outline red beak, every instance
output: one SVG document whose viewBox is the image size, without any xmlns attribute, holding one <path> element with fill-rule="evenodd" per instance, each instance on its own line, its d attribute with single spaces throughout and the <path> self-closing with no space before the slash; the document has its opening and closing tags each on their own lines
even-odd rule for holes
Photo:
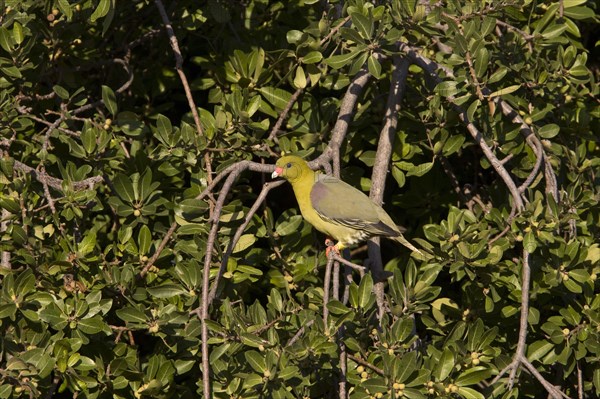
<svg viewBox="0 0 600 399">
<path fill-rule="evenodd" d="M 271 176 L 273 179 L 278 177 L 282 175 L 283 173 L 283 168 L 279 167 L 276 167 L 274 172 L 273 172 Z"/>
</svg>

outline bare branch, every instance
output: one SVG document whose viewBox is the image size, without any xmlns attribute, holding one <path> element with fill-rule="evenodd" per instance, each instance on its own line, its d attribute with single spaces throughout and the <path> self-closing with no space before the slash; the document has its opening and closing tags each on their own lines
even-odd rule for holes
<svg viewBox="0 0 600 399">
<path fill-rule="evenodd" d="M 509 173 L 495 155 L 490 147 L 485 141 L 482 134 L 473 123 L 469 119 L 466 111 L 454 102 L 454 96 L 447 96 L 448 100 L 459 114 L 460 120 L 464 123 L 472 137 L 482 150 L 487 159 L 506 185 L 519 211 L 523 209 L 524 205 L 523 201 L 516 185 Z M 425 70 L 430 78 L 437 83 L 441 82 L 441 78 L 437 74 L 437 70 L 439 65 L 426 57 L 420 54 L 412 47 L 405 43 L 400 43 L 399 48 L 406 52 L 409 58 L 418 65 Z"/>
<path fill-rule="evenodd" d="M 333 251 L 330 253 L 330 257 L 331 257 L 336 261 L 349 267 L 352 269 L 362 272 L 366 269 L 364 266 L 354 263 L 337 254 Z"/>
<path fill-rule="evenodd" d="M 273 140 L 278 143 L 277 133 L 278 134 L 280 129 L 288 114 L 292 107 L 299 97 L 304 90 L 303 88 L 298 88 L 293 94 L 283 110 L 282 111 L 278 119 L 272 129 L 268 137 L 269 140 Z"/>
<path fill-rule="evenodd" d="M 530 277 L 531 271 L 529 263 L 530 255 L 526 249 L 523 249 L 522 258 L 523 265 L 521 270 L 522 274 L 521 289 L 521 310 L 519 332 L 517 346 L 514 357 L 514 365 L 509 375 L 508 387 L 512 389 L 519 364 L 525 357 L 526 343 L 528 328 L 529 300 Z"/>
<path fill-rule="evenodd" d="M 323 287 L 323 319 L 324 327 L 327 332 L 328 328 L 328 314 L 329 312 L 327 306 L 329 300 L 330 294 L 330 285 L 331 280 L 332 266 L 334 262 L 334 256 L 328 256 L 325 272 Z M 335 251 L 331 251 L 332 254 Z"/>
<path fill-rule="evenodd" d="M 218 286 L 220 280 L 226 268 L 228 260 L 232 253 L 235 246 L 238 242 L 249 223 L 266 198 L 267 194 L 273 189 L 283 184 L 286 180 L 278 180 L 280 181 L 269 182 L 265 183 L 259 195 L 252 206 L 247 213 L 244 222 L 239 226 L 229 244 L 227 249 L 224 253 L 219 271 L 215 277 L 210 290 L 208 301 L 210 305 L 214 299 Z"/>
<path fill-rule="evenodd" d="M 187 78 L 183 70 L 183 59 L 175 33 L 165 9 L 161 0 L 155 0 L 155 3 L 158 9 L 164 24 L 175 59 L 176 64 L 175 67 L 183 86 L 190 110 L 192 114 L 196 127 L 197 132 L 201 137 L 203 134 L 203 130 L 200 121 L 199 115 L 189 85 Z M 205 391 L 205 395 L 209 394 Z"/>
<path fill-rule="evenodd" d="M 556 175 L 553 170 L 541 142 L 529 126 L 517 112 L 507 102 L 502 100 L 500 97 L 496 97 L 494 100 L 506 117 L 510 118 L 513 123 L 518 123 L 520 126 L 520 131 L 526 142 L 532 149 L 536 157 L 543 159 L 545 165 L 544 174 L 546 185 L 546 194 L 552 195 L 557 204 L 560 200 L 558 189 L 558 184 L 556 179 Z M 485 95 L 489 95 L 491 91 L 487 88 L 483 88 L 483 92 Z"/>
<path fill-rule="evenodd" d="M 56 209 L 54 204 L 54 200 L 51 195 L 49 189 L 48 182 L 44 179 L 41 180 L 43 187 L 44 195 L 50 208 L 53 215 L 57 214 L 56 213 Z M 42 165 L 41 168 L 40 172 L 46 175 L 45 169 Z"/>
<path fill-rule="evenodd" d="M 270 133 L 267 139 L 278 142 L 277 135 L 282 125 L 293 105 L 297 100 L 300 95 L 304 90 L 304 88 L 298 88 L 291 97 L 285 107 L 282 111 L 276 123 Z M 345 24 L 352 18 L 348 16 L 343 20 L 335 27 L 320 41 L 320 46 L 322 46 Z M 307 86 L 309 83 L 311 79 L 307 79 Z"/>
<path fill-rule="evenodd" d="M 360 95 L 371 75 L 365 70 L 361 70 L 355 77 L 351 84 L 347 88 L 346 93 L 340 105 L 340 110 L 332 132 L 331 138 L 325 151 L 316 159 L 308 164 L 314 169 L 333 161 L 334 167 L 333 174 L 339 177 L 339 160 L 340 148 L 344 140 L 350 123 L 354 114 L 354 108 Z"/>
<path fill-rule="evenodd" d="M 371 184 L 370 197 L 373 202 L 379 205 L 383 203 L 385 184 L 391 158 L 393 144 L 396 134 L 400 104 L 404 95 L 409 63 L 407 59 L 396 55 L 393 59 L 394 68 L 392 73 L 391 80 L 383 126 L 380 133 L 376 155 L 371 178 Z M 368 241 L 368 248 L 371 270 L 374 280 L 374 290 L 379 311 L 377 316 L 381 320 L 385 312 L 384 299 L 384 288 L 383 265 L 380 248 L 380 239 L 377 237 Z"/>
<path fill-rule="evenodd" d="M 538 141 L 534 142 L 534 146 L 539 146 L 535 153 L 536 157 L 536 162 L 532 170 L 525 181 L 520 185 L 518 189 L 520 193 L 524 193 L 526 189 L 530 186 L 538 174 L 540 168 L 544 160 L 544 156 L 543 151 L 541 147 L 541 143 Z"/>
<path fill-rule="evenodd" d="M 559 399 L 563 398 L 570 399 L 567 395 L 560 391 L 544 378 L 539 372 L 524 356 L 520 361 L 528 370 L 544 387 L 551 397 L 555 399 Z"/>
<path fill-rule="evenodd" d="M 29 174 L 36 180 L 43 184 L 47 184 L 48 187 L 51 187 L 62 192 L 62 186 L 63 180 L 48 175 L 44 170 L 39 171 L 16 160 L 14 162 L 14 169 L 18 170 L 24 173 Z M 94 176 L 80 181 L 70 182 L 74 190 L 78 191 L 90 188 L 103 181 L 103 176 Z"/>
<path fill-rule="evenodd" d="M 6 232 L 8 228 L 8 224 L 9 224 L 8 220 L 11 214 L 7 209 L 2 209 L 0 223 L 0 235 Z M 5 269 L 11 269 L 11 252 L 7 251 L 2 251 L 0 254 L 0 268 Z"/>
<path fill-rule="evenodd" d="M 304 334 L 306 328 L 310 328 L 314 323 L 314 320 L 310 320 L 300 328 L 296 333 L 285 345 L 286 348 L 292 345 L 300 338 L 302 334 Z"/>
</svg>

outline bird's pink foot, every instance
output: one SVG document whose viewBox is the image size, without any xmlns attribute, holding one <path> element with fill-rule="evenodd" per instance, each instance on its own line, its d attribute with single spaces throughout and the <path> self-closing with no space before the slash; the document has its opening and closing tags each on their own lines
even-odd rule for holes
<svg viewBox="0 0 600 399">
<path fill-rule="evenodd" d="M 328 259 L 332 250 L 335 254 L 339 255 L 340 254 L 339 250 L 332 239 L 328 238 L 327 237 L 325 241 L 326 249 L 326 255 Z"/>
</svg>

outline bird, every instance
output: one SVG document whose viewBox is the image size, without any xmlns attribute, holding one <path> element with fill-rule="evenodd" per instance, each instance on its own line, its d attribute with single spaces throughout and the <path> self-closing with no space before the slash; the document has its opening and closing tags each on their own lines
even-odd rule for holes
<svg viewBox="0 0 600 399">
<path fill-rule="evenodd" d="M 400 230 L 383 208 L 374 202 L 361 191 L 339 179 L 333 176 L 313 171 L 305 160 L 296 155 L 286 155 L 276 160 L 275 171 L 271 174 L 272 178 L 282 177 L 291 184 L 303 218 L 315 228 L 338 243 L 333 244 L 330 240 L 326 240 L 328 256 L 331 249 L 337 253 L 352 245 L 375 236 L 381 236 L 394 240 L 422 256 L 422 252 L 405 239 Z"/>
</svg>

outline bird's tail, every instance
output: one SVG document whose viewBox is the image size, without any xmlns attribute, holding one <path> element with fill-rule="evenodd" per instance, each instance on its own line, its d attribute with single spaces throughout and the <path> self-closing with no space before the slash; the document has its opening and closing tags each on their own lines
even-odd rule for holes
<svg viewBox="0 0 600 399">
<path fill-rule="evenodd" d="M 422 252 L 413 245 L 401 234 L 400 235 L 392 237 L 390 237 L 412 251 L 417 253 L 420 255 L 424 255 Z"/>
</svg>

